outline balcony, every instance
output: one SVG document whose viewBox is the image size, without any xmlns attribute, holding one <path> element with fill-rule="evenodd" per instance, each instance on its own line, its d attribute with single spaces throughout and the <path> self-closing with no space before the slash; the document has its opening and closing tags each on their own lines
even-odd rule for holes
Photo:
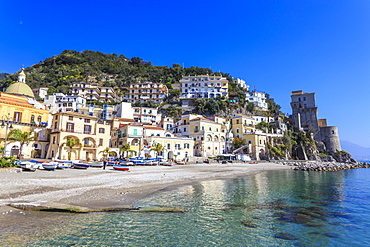
<svg viewBox="0 0 370 247">
<path fill-rule="evenodd" d="M 97 148 L 97 145 L 93 144 L 85 144 L 84 143 L 83 148 L 88 149 L 90 149 Z"/>
</svg>

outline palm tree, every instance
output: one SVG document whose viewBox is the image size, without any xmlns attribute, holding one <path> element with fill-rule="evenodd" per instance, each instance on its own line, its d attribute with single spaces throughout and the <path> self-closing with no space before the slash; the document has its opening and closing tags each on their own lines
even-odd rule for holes
<svg viewBox="0 0 370 247">
<path fill-rule="evenodd" d="M 38 139 L 37 133 L 34 131 L 26 132 L 22 132 L 22 131 L 18 129 L 14 129 L 10 131 L 8 135 L 8 140 L 15 142 L 16 141 L 20 142 L 20 151 L 18 155 L 18 158 L 22 157 L 22 153 L 24 144 L 28 145 L 31 141 L 37 141 Z"/>
<path fill-rule="evenodd" d="M 71 154 L 73 150 L 74 147 L 77 146 L 81 148 L 82 146 L 82 145 L 79 139 L 74 137 L 67 137 L 67 141 L 66 142 L 61 144 L 61 146 L 66 145 L 68 148 L 69 146 L 68 155 L 68 160 L 71 160 Z"/>
<path fill-rule="evenodd" d="M 163 148 L 162 144 L 158 143 L 153 143 L 152 148 L 149 150 L 157 152 L 156 153 L 156 159 L 158 156 L 158 154 L 164 150 L 164 146 Z"/>
<path fill-rule="evenodd" d="M 116 154 L 114 152 L 110 151 L 110 148 L 108 147 L 103 150 L 99 152 L 99 154 L 102 153 L 104 158 L 108 157 L 110 155 Z"/>
<path fill-rule="evenodd" d="M 120 146 L 121 158 L 123 155 L 123 159 L 125 156 L 124 154 L 126 154 L 124 153 L 130 151 L 130 145 L 131 144 L 128 143 L 124 144 L 121 148 Z"/>
</svg>

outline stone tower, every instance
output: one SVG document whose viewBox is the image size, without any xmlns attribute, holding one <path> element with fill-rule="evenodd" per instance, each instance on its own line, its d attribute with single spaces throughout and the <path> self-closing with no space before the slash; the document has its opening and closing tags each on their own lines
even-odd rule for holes
<svg viewBox="0 0 370 247">
<path fill-rule="evenodd" d="M 341 151 L 340 139 L 338 132 L 338 127 L 334 126 L 327 126 L 326 119 L 318 119 L 318 109 L 315 103 L 315 93 L 305 93 L 301 91 L 293 91 L 291 97 L 292 117 L 292 121 L 295 131 L 307 131 L 312 130 L 313 132 L 314 138 L 316 141 L 320 141 L 324 143 L 327 151 L 332 152 Z"/>
<path fill-rule="evenodd" d="M 313 130 L 315 139 L 320 137 L 318 135 L 319 129 L 317 116 L 318 114 L 318 109 L 315 104 L 315 93 L 305 93 L 301 91 L 293 91 L 291 97 L 292 116 L 293 120 L 293 126 L 296 131 L 304 131 Z"/>
</svg>

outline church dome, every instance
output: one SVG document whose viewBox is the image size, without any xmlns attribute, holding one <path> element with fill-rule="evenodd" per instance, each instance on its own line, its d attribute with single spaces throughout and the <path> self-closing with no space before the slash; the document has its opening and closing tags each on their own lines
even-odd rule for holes
<svg viewBox="0 0 370 247">
<path fill-rule="evenodd" d="M 17 83 L 12 84 L 7 88 L 8 89 L 4 92 L 10 94 L 21 95 L 29 97 L 35 98 L 34 94 L 31 88 L 26 84 L 21 82 L 17 82 Z"/>
</svg>

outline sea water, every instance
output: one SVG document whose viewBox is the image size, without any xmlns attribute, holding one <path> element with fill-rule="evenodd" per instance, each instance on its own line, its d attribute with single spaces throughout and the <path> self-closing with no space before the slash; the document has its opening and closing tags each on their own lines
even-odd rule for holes
<svg viewBox="0 0 370 247">
<path fill-rule="evenodd" d="M 0 237 L 0 246 L 203 246 L 370 246 L 370 168 L 332 172 L 309 172 L 288 170 L 263 172 L 241 178 L 206 181 L 160 191 L 136 202 L 136 206 L 155 205 L 181 207 L 185 209 L 185 213 L 161 213 L 157 212 L 147 213 L 122 212 L 116 213 L 68 214 L 32 213 L 22 216 L 11 226 L 1 226 Z M 40 227 L 40 221 L 49 227 Z M 49 220 L 54 220 L 51 228 Z"/>
</svg>

